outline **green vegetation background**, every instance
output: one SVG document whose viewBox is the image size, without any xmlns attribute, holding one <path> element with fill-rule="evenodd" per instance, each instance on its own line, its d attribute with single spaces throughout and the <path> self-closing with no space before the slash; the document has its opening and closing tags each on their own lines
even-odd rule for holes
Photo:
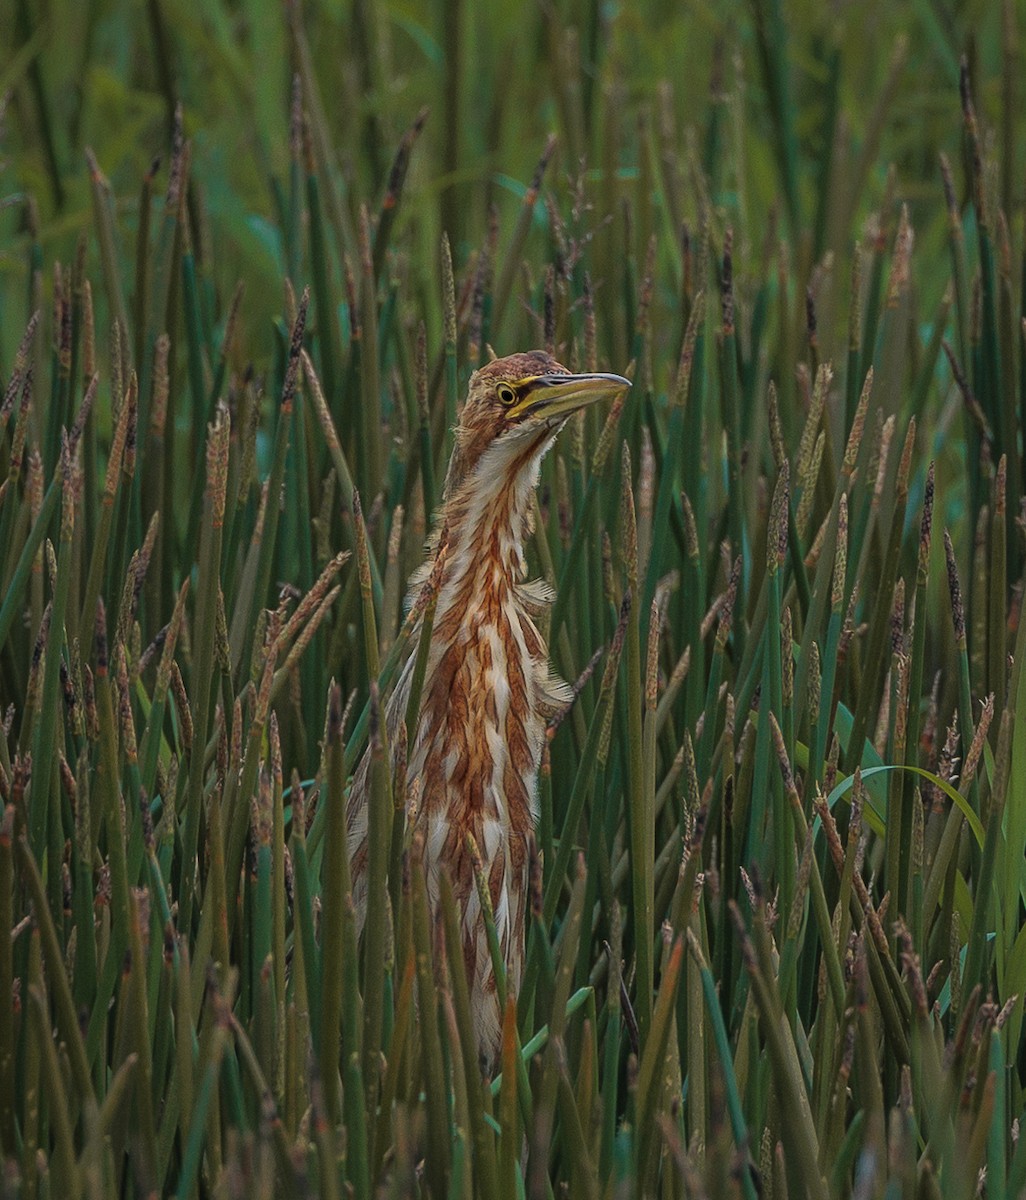
<svg viewBox="0 0 1026 1200">
<path fill-rule="evenodd" d="M 9 0 L 0 10 L 0 635 L 0 1193 L 13 1195 L 850 1196 L 1019 1196 L 1026 1185 L 1024 1002 L 1026 995 L 1026 679 L 1022 678 L 1023 432 L 1026 417 L 1023 3 L 805 3 L 279 4 Z M 626 405 L 573 423 L 545 463 L 530 565 L 559 592 L 544 622 L 553 660 L 579 697 L 553 734 L 541 775 L 537 865 L 524 986 L 508 1003 L 501 1078 L 480 1079 L 451 902 L 431 928 L 401 771 L 390 774 L 375 713 L 411 638 L 400 601 L 438 500 L 453 422 L 471 370 L 488 357 L 541 344 L 576 366 L 632 372 Z M 368 740 L 374 754 L 371 919 L 356 939 L 341 828 L 345 782 Z"/>
</svg>

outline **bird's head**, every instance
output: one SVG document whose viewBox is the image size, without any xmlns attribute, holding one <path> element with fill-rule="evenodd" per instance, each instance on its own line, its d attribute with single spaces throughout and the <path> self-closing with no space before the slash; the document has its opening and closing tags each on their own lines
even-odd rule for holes
<svg viewBox="0 0 1026 1200">
<path fill-rule="evenodd" d="M 500 443 L 510 451 L 511 462 L 528 462 L 543 451 L 571 414 L 599 400 L 606 399 L 631 386 L 630 381 L 620 375 L 603 373 L 574 374 L 544 351 L 537 350 L 495 359 L 472 374 L 466 401 L 455 434 L 454 452 L 446 485 L 448 494 L 477 467 L 487 450 Z"/>
</svg>

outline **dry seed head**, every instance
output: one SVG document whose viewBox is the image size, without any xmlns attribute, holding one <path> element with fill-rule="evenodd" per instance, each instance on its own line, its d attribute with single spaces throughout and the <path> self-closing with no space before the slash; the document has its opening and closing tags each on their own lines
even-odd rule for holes
<svg viewBox="0 0 1026 1200">
<path fill-rule="evenodd" d="M 89 379 L 82 401 L 77 412 L 68 437 L 70 453 L 74 457 L 77 453 L 78 445 L 83 433 L 94 403 L 98 388 L 98 375 L 94 373 Z"/>
<path fill-rule="evenodd" d="M 813 826 L 807 828 L 805 841 L 795 881 L 792 904 L 787 924 L 787 938 L 797 937 L 803 920 L 811 870 L 813 845 Z"/>
<path fill-rule="evenodd" d="M 769 715 L 772 737 L 780 768 L 785 790 L 790 801 L 799 803 L 793 772 L 788 755 L 782 732 L 775 714 L 770 710 Z"/>
<path fill-rule="evenodd" d="M 874 509 L 878 509 L 883 492 L 885 483 L 889 450 L 895 427 L 895 418 L 892 414 L 883 422 L 878 439 L 875 465 L 876 469 L 876 474 L 872 504 Z"/>
<path fill-rule="evenodd" d="M 695 296 L 685 333 L 674 386 L 673 403 L 683 407 L 687 402 L 696 341 L 698 332 L 704 322 L 705 314 L 705 292 L 700 290 Z"/>
<path fill-rule="evenodd" d="M 686 493 L 682 493 L 681 497 L 682 503 L 684 533 L 686 549 L 689 559 L 697 560 L 699 556 L 699 546 L 697 530 L 694 513 L 690 500 Z"/>
<path fill-rule="evenodd" d="M 603 673 L 601 689 L 604 693 L 610 690 L 614 685 L 625 638 L 628 619 L 632 604 L 632 593 L 628 590 L 624 595 L 621 602 L 617 625 L 610 646 Z"/>
<path fill-rule="evenodd" d="M 122 461 L 122 472 L 125 480 L 129 481 L 134 477 L 136 461 L 136 454 L 138 439 L 138 380 L 135 370 L 130 370 L 124 403 L 128 412 L 128 419 L 126 428 L 125 449 Z"/>
<path fill-rule="evenodd" d="M 69 438 L 66 432 L 62 430 L 61 443 L 60 464 L 62 476 L 62 508 L 60 532 L 60 541 L 70 546 L 74 532 L 76 499 L 76 472 Z"/>
<path fill-rule="evenodd" d="M 371 573 L 370 569 L 366 527 L 363 515 L 359 493 L 354 489 L 353 496 L 353 517 L 355 530 L 357 563 L 361 589 L 365 594 L 371 590 Z"/>
<path fill-rule="evenodd" d="M 415 352 L 415 382 L 417 411 L 421 424 L 427 424 L 430 417 L 428 395 L 427 336 L 424 321 L 418 322 Z"/>
<path fill-rule="evenodd" d="M 60 664 L 60 677 L 65 704 L 72 729 L 78 738 L 84 735 L 84 722 L 82 708 L 79 698 L 81 691 L 79 651 L 79 642 L 77 637 L 72 639 L 70 647 L 71 669 L 62 660 Z"/>
<path fill-rule="evenodd" d="M 122 376 L 122 360 L 121 331 L 119 322 L 115 319 L 111 323 L 108 336 L 108 349 L 111 377 L 111 385 L 110 389 L 113 418 L 116 425 L 120 420 L 124 398 L 124 382 Z"/>
<path fill-rule="evenodd" d="M 834 553 L 834 571 L 833 586 L 830 590 L 830 606 L 833 612 L 840 612 L 845 600 L 845 578 L 847 574 L 848 542 L 848 499 L 842 491 L 838 508 L 838 541 Z"/>
<path fill-rule="evenodd" d="M 428 107 L 422 107 L 409 128 L 404 132 L 391 168 L 386 192 L 382 205 L 383 209 L 391 209 L 396 206 L 404 183 L 414 145 L 426 122 L 429 112 Z"/>
<path fill-rule="evenodd" d="M 645 425 L 642 430 L 642 439 L 638 483 L 638 505 L 642 521 L 650 525 L 654 508 L 656 466 L 650 430 Z"/>
<path fill-rule="evenodd" d="M 208 428 L 207 459 L 207 494 L 211 509 L 212 527 L 219 530 L 223 525 L 226 497 L 230 435 L 230 415 L 223 401 L 218 403 L 214 421 Z"/>
<path fill-rule="evenodd" d="M 137 760 L 137 746 L 132 709 L 126 656 L 123 644 L 116 645 L 115 656 L 117 692 L 119 715 L 122 737 L 122 747 L 129 763 L 134 764 Z"/>
<path fill-rule="evenodd" d="M 722 330 L 724 335 L 731 335 L 734 331 L 733 259 L 733 231 L 729 225 L 724 234 L 724 240 L 721 276 L 721 296 Z"/>
<path fill-rule="evenodd" d="M 960 63 L 960 73 L 959 84 L 965 132 L 971 156 L 971 169 L 974 204 L 976 208 L 978 222 L 984 226 L 988 223 L 985 204 L 984 175 L 978 125 L 971 93 L 971 84 L 967 57 L 963 56 Z"/>
<path fill-rule="evenodd" d="M 303 163 L 308 174 L 312 173 L 313 163 L 304 155 L 305 143 L 309 140 L 303 114 L 302 86 L 300 74 L 296 71 L 292 78 L 289 130 L 289 148 L 292 161 L 297 164 Z"/>
<path fill-rule="evenodd" d="M 997 522 L 1003 525 L 1006 514 L 1006 497 L 1007 463 L 1006 455 L 1002 454 L 999 460 L 995 478 L 994 491 L 994 515 Z"/>
<path fill-rule="evenodd" d="M 96 674 L 98 678 L 105 678 L 107 674 L 108 662 L 108 652 L 106 614 L 105 604 L 101 595 L 97 600 L 94 630 L 94 642 L 96 654 Z"/>
<path fill-rule="evenodd" d="M 596 372 L 598 363 L 597 348 L 597 332 L 594 302 L 591 280 L 589 273 L 584 270 L 581 301 L 583 308 L 584 370 L 588 372 Z"/>
<path fill-rule="evenodd" d="M 18 388 L 22 385 L 27 371 L 31 369 L 30 353 L 40 319 L 40 311 L 36 310 L 29 320 L 15 356 L 14 365 L 0 405 L 0 425 L 7 421 L 13 408 L 18 392 Z"/>
<path fill-rule="evenodd" d="M 804 539 L 815 498 L 816 484 L 818 479 L 825 446 L 826 430 L 821 430 L 817 438 L 807 472 L 802 481 L 802 493 L 795 519 L 797 531 L 800 539 Z"/>
<path fill-rule="evenodd" d="M 767 400 L 769 433 L 774 462 L 779 471 L 787 460 L 786 451 L 780 416 L 777 390 L 774 381 L 770 379 L 767 390 Z"/>
<path fill-rule="evenodd" d="M 771 504 L 767 534 L 767 570 L 773 578 L 782 567 L 786 558 L 788 531 L 789 501 L 789 465 L 785 459 L 779 470 Z"/>
<path fill-rule="evenodd" d="M 926 988 L 923 980 L 919 956 L 915 951 L 911 936 L 903 921 L 899 920 L 896 924 L 898 939 L 901 948 L 900 955 L 905 971 L 911 997 L 917 1016 L 921 1019 L 927 1019 L 929 1008 Z"/>
<path fill-rule="evenodd" d="M 214 718 L 216 747 L 215 752 L 215 776 L 218 788 L 222 796 L 227 778 L 230 760 L 229 741 L 229 732 L 226 726 L 222 704 L 216 704 Z"/>
<path fill-rule="evenodd" d="M 842 631 L 838 649 L 838 660 L 843 661 L 855 633 L 855 613 L 860 592 L 860 581 L 856 577 L 849 599 L 842 627 Z"/>
<path fill-rule="evenodd" d="M 657 705 L 658 695 L 658 670 L 659 636 L 661 620 L 661 614 L 658 598 L 653 598 L 650 610 L 649 634 L 647 650 L 645 682 L 645 707 L 647 712 L 654 713 Z"/>
<path fill-rule="evenodd" d="M 910 419 L 897 473 L 895 487 L 897 498 L 903 502 L 907 497 L 912 454 L 914 449 L 916 433 L 916 419 L 914 414 Z"/>
<path fill-rule="evenodd" d="M 231 673 L 231 659 L 230 640 L 225 608 L 224 593 L 218 584 L 215 617 L 215 629 L 214 648 L 215 660 L 222 672 L 227 675 Z"/>
<path fill-rule="evenodd" d="M 994 693 L 992 693 L 982 702 L 980 716 L 964 765 L 960 781 L 960 789 L 964 795 L 972 785 L 982 754 L 994 713 Z"/>
<path fill-rule="evenodd" d="M 405 511 L 403 505 L 399 504 L 395 508 L 392 515 L 392 522 L 387 542 L 386 561 L 393 565 L 398 563 L 404 524 Z"/>
<path fill-rule="evenodd" d="M 318 609 L 329 590 L 332 581 L 341 567 L 350 557 L 350 552 L 346 551 L 337 554 L 328 562 L 313 586 L 302 599 L 296 609 L 283 628 L 281 636 L 282 645 L 287 644 L 295 637 L 303 632 L 312 614 Z"/>
<path fill-rule="evenodd" d="M 9 462 L 9 477 L 16 478 L 21 466 L 28 429 L 28 418 L 33 394 L 34 368 L 31 362 L 26 369 L 22 386 L 20 405 L 16 416 Z"/>
<path fill-rule="evenodd" d="M 104 503 L 111 504 L 116 493 L 126 441 L 129 415 L 127 406 L 122 406 L 115 428 L 108 458 L 104 489 Z"/>
<path fill-rule="evenodd" d="M 945 529 L 944 534 L 944 540 L 949 590 L 956 643 L 959 649 L 965 648 L 966 640 L 966 629 L 965 614 L 959 578 L 950 533 Z"/>
<path fill-rule="evenodd" d="M 910 865 L 912 878 L 917 878 L 922 874 L 924 859 L 925 814 L 921 787 L 916 786 L 913 791 L 912 851 Z"/>
<path fill-rule="evenodd" d="M 862 392 L 859 396 L 858 403 L 845 449 L 845 458 L 841 465 L 841 473 L 847 479 L 851 479 L 858 456 L 859 447 L 862 443 L 862 436 L 865 425 L 865 415 L 869 408 L 869 399 L 872 388 L 872 366 L 865 374 L 865 381 L 862 386 Z"/>
<path fill-rule="evenodd" d="M 896 755 L 900 752 L 903 758 L 907 738 L 908 698 L 910 678 L 911 661 L 907 654 L 901 653 L 897 659 L 897 675 L 896 706 L 894 736 L 894 743 Z"/>
<path fill-rule="evenodd" d="M 180 197 L 184 180 L 186 145 L 184 137 L 182 104 L 178 102 L 175 107 L 172 134 L 172 144 L 167 191 L 165 199 L 165 210 L 167 214 L 178 215 Z"/>
<path fill-rule="evenodd" d="M 613 558 L 611 542 L 608 531 L 603 529 L 601 535 L 601 553 L 603 592 L 606 601 L 611 607 L 616 604 L 617 589 L 614 580 Z"/>
<path fill-rule="evenodd" d="M 95 697 L 95 689 L 93 672 L 88 664 L 84 664 L 82 676 L 82 691 L 85 714 L 86 735 L 89 741 L 96 742 L 99 736 L 99 723 Z"/>
<path fill-rule="evenodd" d="M 172 660 L 170 682 L 177 709 L 182 738 L 182 745 L 186 755 L 191 752 L 193 740 L 193 727 L 191 711 L 185 687 L 177 661 Z"/>
<path fill-rule="evenodd" d="M 317 373 L 305 347 L 301 353 L 301 359 L 304 378 L 309 387 L 322 431 L 329 449 L 333 454 L 340 451 L 340 445 L 332 418 Z"/>
<path fill-rule="evenodd" d="M 308 285 L 303 291 L 298 307 L 291 334 L 289 351 L 282 391 L 281 412 L 284 418 L 291 410 L 299 376 L 300 356 L 303 344 L 310 294 Z"/>
<path fill-rule="evenodd" d="M 919 583 L 925 584 L 927 578 L 932 529 L 935 480 L 935 465 L 932 460 L 928 468 L 925 482 L 923 508 L 921 522 L 918 555 L 917 579 Z"/>
<path fill-rule="evenodd" d="M 817 371 L 808 414 L 799 443 L 796 465 L 797 478 L 804 480 L 808 473 L 824 409 L 825 401 L 832 379 L 832 370 L 828 363 L 822 363 Z"/>
<path fill-rule="evenodd" d="M 598 440 L 592 462 L 592 473 L 597 476 L 601 474 L 611 450 L 621 414 L 626 400 L 625 394 L 620 393 L 613 399 Z M 626 372 L 627 378 L 633 378 L 633 363 Z"/>
<path fill-rule="evenodd" d="M 585 434 L 587 413 L 583 408 L 572 415 L 569 421 L 568 437 L 570 456 L 571 460 L 579 469 L 583 467 L 585 460 Z M 560 455 L 560 462 L 564 456 Z"/>
<path fill-rule="evenodd" d="M 720 610 L 720 621 L 717 629 L 716 640 L 717 647 L 722 651 L 726 646 L 731 630 L 735 604 L 741 575 L 741 557 L 739 554 L 735 559 L 732 567 L 727 589 Z"/>
<path fill-rule="evenodd" d="M 891 652 L 896 655 L 902 652 L 903 644 L 905 609 L 905 582 L 903 577 L 899 577 L 894 585 L 891 619 Z"/>
<path fill-rule="evenodd" d="M 685 798 L 688 814 L 694 820 L 699 810 L 701 802 L 701 794 L 698 782 L 696 761 L 692 736 L 689 730 L 685 729 L 682 742 L 683 758 L 683 771 L 685 786 Z"/>
<path fill-rule="evenodd" d="M 638 557 L 636 516 L 632 486 L 631 458 L 628 444 L 625 440 L 622 444 L 621 463 L 621 526 L 622 548 L 621 552 L 626 572 L 628 585 L 631 590 L 636 590 L 638 579 Z"/>
<path fill-rule="evenodd" d="M 444 334 L 447 345 L 455 347 L 457 336 L 455 288 L 451 251 L 447 233 L 443 232 L 441 242 L 441 259 L 443 302 Z"/>
<path fill-rule="evenodd" d="M 910 260 L 914 237 L 914 233 L 909 220 L 907 204 L 902 205 L 892 258 L 887 294 L 887 307 L 892 308 L 896 307 L 902 294 L 908 289 L 910 276 Z"/>
<path fill-rule="evenodd" d="M 813 726 L 818 722 L 820 713 L 822 677 L 821 658 L 818 644 L 814 638 L 810 646 L 810 666 L 809 670 L 807 696 L 809 724 Z"/>
<path fill-rule="evenodd" d="M 28 683 L 26 689 L 26 711 L 33 712 L 38 711 L 42 682 L 42 667 L 44 660 L 44 652 L 47 642 L 52 613 L 52 602 L 49 602 L 44 609 L 34 645 L 31 661 Z"/>
<path fill-rule="evenodd" d="M 46 575 L 51 592 L 56 592 L 57 578 L 57 557 L 55 549 L 51 540 L 47 537 L 43 545 L 42 552 L 45 559 Z"/>
<path fill-rule="evenodd" d="M 793 704 L 794 669 L 793 644 L 792 614 L 790 605 L 786 605 L 783 611 L 781 623 L 782 683 L 782 701 L 785 708 L 791 708 Z"/>
</svg>

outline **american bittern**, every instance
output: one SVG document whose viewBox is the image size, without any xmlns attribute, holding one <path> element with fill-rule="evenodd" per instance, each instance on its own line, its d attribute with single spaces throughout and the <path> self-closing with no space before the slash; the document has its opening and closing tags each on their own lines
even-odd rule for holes
<svg viewBox="0 0 1026 1200">
<path fill-rule="evenodd" d="M 445 532 L 443 549 L 437 531 L 426 562 L 410 583 L 415 593 L 435 566 L 439 573 L 437 599 L 417 724 L 408 748 L 408 780 L 419 780 L 418 826 L 423 832 L 424 861 L 430 907 L 437 910 L 441 872 L 448 872 L 462 916 L 463 949 L 481 1064 L 487 1071 L 494 1063 L 500 1042 L 501 1020 L 493 971 L 466 835 L 472 833 L 480 852 L 511 994 L 520 988 L 530 847 L 536 812 L 536 784 L 547 720 L 567 702 L 569 688 L 550 671 L 545 645 L 531 616 L 549 599 L 545 586 L 525 583 L 524 541 L 531 527 L 531 502 L 542 458 L 572 412 L 630 386 L 628 379 L 612 374 L 572 374 L 546 353 L 535 351 L 495 360 L 474 373 L 458 426 L 436 530 Z M 354 898 L 361 921 L 366 907 L 369 750 L 354 777 L 347 815 Z M 387 706 L 386 725 L 393 749 L 406 714 L 416 655 L 411 653 Z"/>
</svg>

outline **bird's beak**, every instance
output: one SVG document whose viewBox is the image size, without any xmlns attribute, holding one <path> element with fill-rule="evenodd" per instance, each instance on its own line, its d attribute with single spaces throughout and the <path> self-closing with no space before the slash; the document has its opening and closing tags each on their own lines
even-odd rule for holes
<svg viewBox="0 0 1026 1200">
<path fill-rule="evenodd" d="M 524 378 L 513 384 L 519 398 L 507 415 L 514 420 L 526 417 L 545 419 L 564 416 L 600 400 L 609 398 L 631 386 L 631 381 L 620 375 L 607 373 L 568 374 L 552 373 Z"/>
</svg>

